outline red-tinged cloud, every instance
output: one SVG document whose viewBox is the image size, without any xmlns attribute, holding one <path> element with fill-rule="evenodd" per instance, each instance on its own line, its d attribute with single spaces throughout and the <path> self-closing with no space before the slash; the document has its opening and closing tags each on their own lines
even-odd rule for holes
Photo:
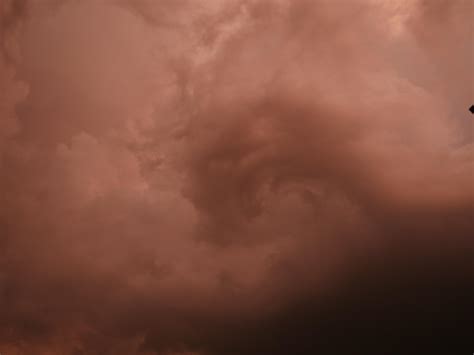
<svg viewBox="0 0 474 355">
<path fill-rule="evenodd" d="M 170 1 L 29 1 L 7 0 L 0 3 L 0 349 L 1 355 L 141 355 L 222 355 L 380 353 L 403 353 L 415 343 L 449 351 L 470 339 L 462 323 L 470 319 L 474 214 L 472 118 L 468 110 L 473 97 L 473 42 L 471 21 L 473 5 L 469 0 L 331 1 L 248 0 Z"/>
</svg>

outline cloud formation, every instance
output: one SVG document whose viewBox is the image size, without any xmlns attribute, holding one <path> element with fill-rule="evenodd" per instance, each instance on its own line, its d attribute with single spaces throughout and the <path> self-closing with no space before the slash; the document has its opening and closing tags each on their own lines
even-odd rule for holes
<svg viewBox="0 0 474 355">
<path fill-rule="evenodd" d="M 0 3 L 0 351 L 8 355 L 113 355 L 216 355 L 381 353 L 400 353 L 414 342 L 439 349 L 465 345 L 470 339 L 461 322 L 468 320 L 472 291 L 474 145 L 471 113 L 473 73 L 472 2 L 468 0 L 330 1 L 326 0 L 90 1 L 31 1 L 5 0 Z"/>
</svg>

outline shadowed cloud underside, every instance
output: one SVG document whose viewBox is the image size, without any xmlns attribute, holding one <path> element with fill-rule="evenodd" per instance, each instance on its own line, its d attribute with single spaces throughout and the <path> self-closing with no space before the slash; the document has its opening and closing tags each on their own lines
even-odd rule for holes
<svg viewBox="0 0 474 355">
<path fill-rule="evenodd" d="M 32 0 L 0 0 L 0 354 L 7 355 L 221 355 L 402 354 L 415 347 L 447 351 L 463 346 L 472 351 L 467 324 L 472 323 L 474 176 L 473 120 L 466 108 L 473 102 L 473 2 L 469 0 L 202 0 L 118 0 L 114 1 Z"/>
</svg>

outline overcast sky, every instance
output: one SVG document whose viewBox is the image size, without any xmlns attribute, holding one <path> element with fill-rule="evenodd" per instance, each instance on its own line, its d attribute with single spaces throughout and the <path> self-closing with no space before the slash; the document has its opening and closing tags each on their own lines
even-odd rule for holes
<svg viewBox="0 0 474 355">
<path fill-rule="evenodd" d="M 463 0 L 0 0 L 0 355 L 283 355 L 401 353 L 402 347 L 414 340 L 438 346 L 458 345 L 467 339 L 467 330 L 457 323 L 468 319 L 472 305 L 474 176 L 473 116 L 468 109 L 473 103 L 474 1 Z"/>
</svg>

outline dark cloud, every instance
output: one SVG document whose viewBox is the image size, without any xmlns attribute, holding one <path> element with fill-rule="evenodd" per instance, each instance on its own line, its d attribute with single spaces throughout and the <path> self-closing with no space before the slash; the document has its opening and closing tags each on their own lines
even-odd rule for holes
<svg viewBox="0 0 474 355">
<path fill-rule="evenodd" d="M 420 345 L 424 352 L 469 347 L 468 323 L 472 321 L 473 185 L 472 117 L 465 109 L 472 101 L 472 37 L 469 1 L 290 1 L 286 0 L 122 1 L 111 2 L 5 1 L 1 3 L 0 130 L 0 354 L 146 355 L 337 354 L 403 353 Z"/>
</svg>

